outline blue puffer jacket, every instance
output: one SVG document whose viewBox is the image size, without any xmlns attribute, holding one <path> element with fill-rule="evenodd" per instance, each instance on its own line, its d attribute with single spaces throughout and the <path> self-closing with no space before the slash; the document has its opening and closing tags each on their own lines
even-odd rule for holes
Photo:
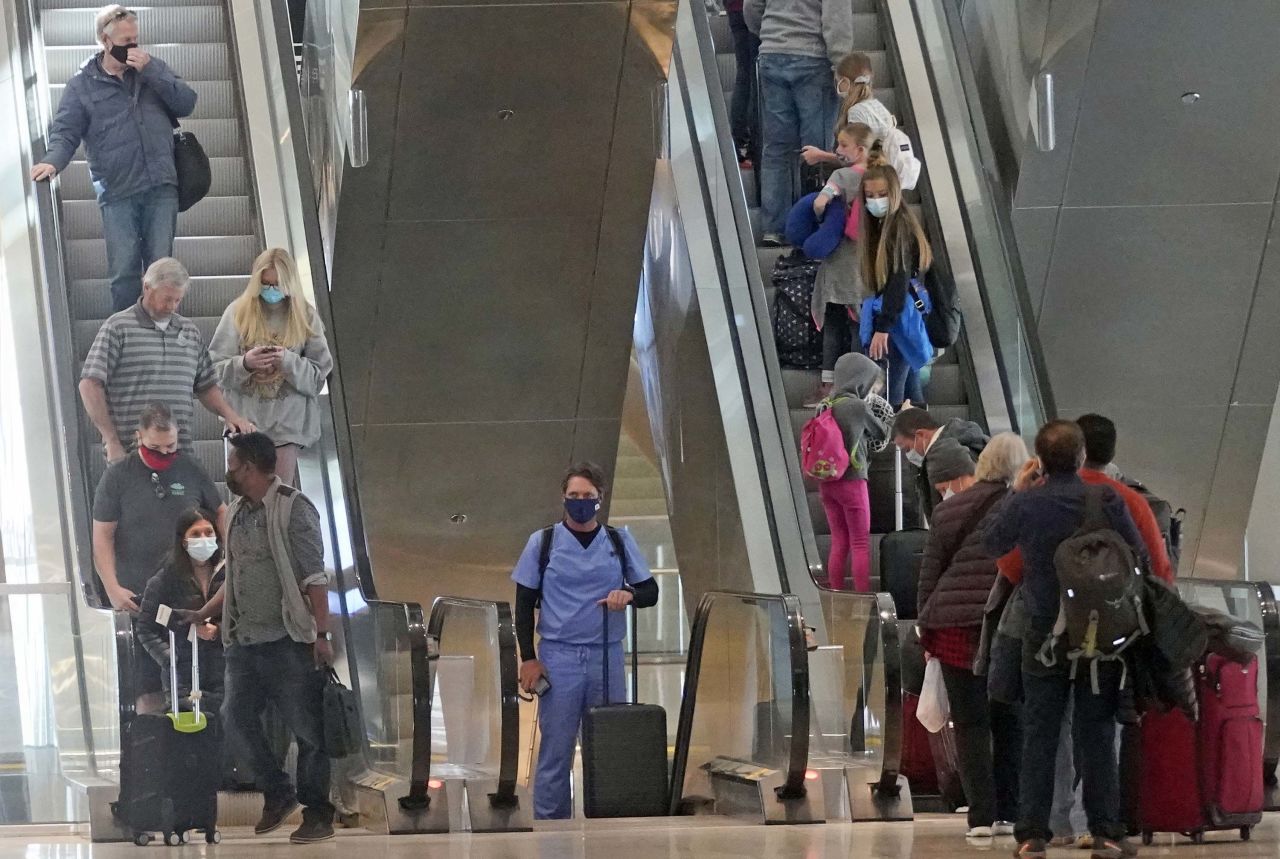
<svg viewBox="0 0 1280 859">
<path fill-rule="evenodd" d="M 178 184 L 173 155 L 173 129 L 168 112 L 179 118 L 192 114 L 198 94 L 160 59 L 153 56 L 141 72 L 127 70 L 122 79 L 110 75 L 101 67 L 101 52 L 88 59 L 68 82 L 49 132 L 49 149 L 42 161 L 63 172 L 79 145 L 83 141 L 99 202 L 117 200 L 157 186 Z"/>
</svg>

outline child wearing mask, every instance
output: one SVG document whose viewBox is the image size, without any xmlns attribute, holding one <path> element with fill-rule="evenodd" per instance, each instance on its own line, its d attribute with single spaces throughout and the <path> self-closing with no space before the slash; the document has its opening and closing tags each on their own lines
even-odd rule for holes
<svg viewBox="0 0 1280 859">
<path fill-rule="evenodd" d="M 909 137 L 897 127 L 896 120 L 883 103 L 874 97 L 872 81 L 873 70 L 870 58 L 865 53 L 853 53 L 844 57 L 835 68 L 836 92 L 842 99 L 836 127 L 859 123 L 867 126 L 880 142 L 885 159 L 898 175 L 901 188 L 907 190 L 915 189 L 921 169 L 921 162 L 916 157 Z M 801 156 L 809 165 L 826 164 L 839 165 L 843 163 L 838 147 L 834 154 L 809 145 L 802 149 Z"/>
<path fill-rule="evenodd" d="M 914 280 L 921 280 L 933 263 L 931 248 L 918 219 L 903 201 L 897 174 L 889 165 L 872 165 L 865 171 L 861 185 L 862 204 L 866 209 L 860 244 L 861 271 L 864 284 L 881 300 L 881 307 L 871 324 L 873 333 L 867 346 L 870 357 L 876 361 L 887 361 L 887 397 L 895 412 L 900 411 L 904 401 L 921 408 L 926 406 L 918 371 L 927 363 L 910 358 L 903 345 L 892 341 L 890 334 L 904 310 Z"/>
</svg>

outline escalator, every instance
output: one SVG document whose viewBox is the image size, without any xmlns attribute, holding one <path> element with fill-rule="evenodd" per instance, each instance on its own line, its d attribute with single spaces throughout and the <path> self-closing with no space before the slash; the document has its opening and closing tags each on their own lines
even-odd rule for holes
<svg viewBox="0 0 1280 859">
<path fill-rule="evenodd" d="M 322 319 L 331 325 L 327 275 L 304 136 L 301 105 L 287 20 L 273 5 L 162 3 L 140 11 L 142 41 L 190 82 L 200 95 L 195 115 L 182 126 L 198 136 L 211 158 L 213 181 L 210 196 L 179 217 L 175 254 L 192 271 L 192 284 L 180 312 L 196 321 L 207 343 L 226 305 L 242 291 L 254 255 L 267 243 L 291 250 Z M 62 759 L 62 772 L 97 841 L 125 837 L 109 807 L 117 791 L 121 730 L 134 713 L 128 670 L 134 645 L 127 620 L 106 609 L 92 564 L 90 533 L 91 492 L 104 468 L 98 440 L 75 395 L 80 362 L 110 305 L 100 221 L 82 155 L 54 183 L 27 185 L 30 243 L 29 276 L 40 346 L 29 364 L 44 376 L 53 460 L 50 494 L 61 531 L 58 558 L 48 557 L 71 581 L 71 615 L 80 641 L 75 654 L 80 687 L 72 692 L 83 720 L 83 751 Z M 448 831 L 451 819 L 437 780 L 430 778 L 431 683 L 427 623 L 420 604 L 380 600 L 363 549 L 363 528 L 349 458 L 340 374 L 336 369 L 322 398 L 322 439 L 299 459 L 299 483 L 321 512 L 338 675 L 358 696 L 365 735 L 362 751 L 334 763 L 334 800 L 345 823 L 378 832 Z M 81 3 L 10 1 L 3 10 L 14 57 L 20 61 L 26 114 L 20 121 L 24 171 L 43 154 L 46 126 L 67 79 L 93 50 L 93 9 Z M 193 429 L 198 460 L 212 476 L 226 471 L 221 425 L 199 405 Z M 231 793 L 220 801 L 220 825 L 252 824 L 261 808 L 256 794 Z M 254 127 L 243 122 L 248 105 L 253 105 Z"/>
</svg>

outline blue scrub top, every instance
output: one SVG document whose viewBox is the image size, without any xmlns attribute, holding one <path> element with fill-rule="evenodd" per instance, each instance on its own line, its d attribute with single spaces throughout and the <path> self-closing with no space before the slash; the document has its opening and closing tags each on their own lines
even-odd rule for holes
<svg viewBox="0 0 1280 859">
<path fill-rule="evenodd" d="M 584 548 L 576 536 L 562 522 L 554 528 L 549 562 L 541 583 L 542 597 L 537 631 L 544 640 L 575 645 L 603 643 L 603 608 L 596 603 L 623 585 L 622 566 L 604 526 L 598 531 L 590 545 Z M 540 529 L 531 535 L 512 574 L 512 579 L 518 584 L 535 589 L 539 587 L 538 565 L 543 533 Z M 626 582 L 632 586 L 653 578 L 647 563 L 628 529 L 618 529 L 628 560 Z M 622 641 L 626 633 L 626 621 L 620 613 L 613 613 L 609 625 L 610 642 Z"/>
</svg>

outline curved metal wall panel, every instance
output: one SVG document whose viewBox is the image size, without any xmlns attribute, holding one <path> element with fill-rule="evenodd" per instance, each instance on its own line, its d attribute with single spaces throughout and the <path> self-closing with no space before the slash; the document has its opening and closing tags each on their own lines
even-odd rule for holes
<svg viewBox="0 0 1280 859">
<path fill-rule="evenodd" d="M 656 106 L 670 57 L 674 2 L 465 3 L 365 3 L 360 11 L 353 82 L 368 98 L 369 163 L 343 170 L 335 240 L 332 300 L 344 371 L 367 537 L 381 596 L 422 601 L 446 592 L 499 600 L 510 596 L 509 571 L 531 532 L 557 518 L 559 477 L 570 462 L 585 457 L 611 467 L 616 455 L 656 153 Z"/>
</svg>

